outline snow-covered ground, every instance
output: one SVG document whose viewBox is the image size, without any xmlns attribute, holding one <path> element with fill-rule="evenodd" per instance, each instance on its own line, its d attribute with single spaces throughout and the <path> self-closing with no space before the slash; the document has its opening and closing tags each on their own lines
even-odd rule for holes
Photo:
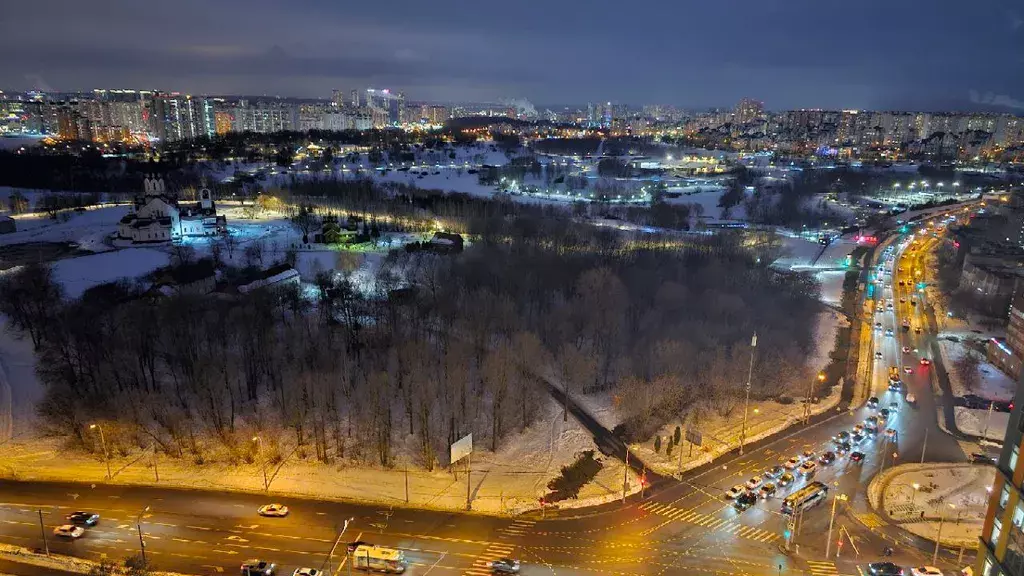
<svg viewBox="0 0 1024 576">
<path fill-rule="evenodd" d="M 920 536 L 933 540 L 938 536 L 940 518 L 943 518 L 941 538 L 943 544 L 951 546 L 975 546 L 981 531 L 985 516 L 989 497 L 988 489 L 992 486 L 996 472 L 995 467 L 966 464 L 909 464 L 896 467 L 881 480 L 885 484 L 879 508 L 891 519 L 900 523 L 900 527 Z M 919 522 L 906 522 L 915 519 Z"/>
<path fill-rule="evenodd" d="M 977 336 L 973 334 L 963 334 L 956 336 L 945 333 L 940 333 L 938 341 L 944 365 L 948 374 L 952 391 L 955 396 L 963 396 L 971 393 L 990 400 L 1005 401 L 1011 401 L 1016 389 L 1016 385 L 1012 378 L 984 359 L 984 355 L 972 346 L 972 353 L 980 359 L 978 367 L 979 378 L 977 388 L 973 390 L 969 390 L 964 386 L 956 365 L 967 351 L 966 344 L 963 339 Z M 950 341 L 948 337 L 961 338 L 958 342 Z"/>
<path fill-rule="evenodd" d="M 475 445 L 472 461 L 473 510 L 493 514 L 511 514 L 538 507 L 540 498 L 547 493 L 546 484 L 584 450 L 597 450 L 590 436 L 573 418 L 563 424 L 559 407 L 550 399 L 544 404 L 542 417 L 522 433 L 505 440 L 496 453 Z M 353 465 L 345 462 L 328 465 L 299 459 L 293 446 L 283 445 L 280 452 L 290 455 L 271 474 L 270 493 L 326 499 L 351 499 L 400 506 L 406 503 L 406 464 L 418 443 L 410 438 L 397 444 L 397 466 L 387 469 L 365 464 Z M 103 483 L 106 469 L 102 460 L 65 448 L 57 438 L 20 437 L 7 444 L 0 444 L 0 478 L 65 480 L 71 475 L 81 482 Z M 264 490 L 258 464 L 231 464 L 228 451 L 206 446 L 207 462 L 202 465 L 161 456 L 159 465 L 160 486 L 260 492 Z M 437 470 L 430 472 L 416 468 L 408 469 L 409 506 L 456 510 L 465 509 L 466 477 L 458 465 L 459 470 Z M 596 479 L 583 488 L 578 500 L 564 502 L 563 507 L 593 505 L 622 497 L 623 463 L 605 458 Z M 151 484 L 155 481 L 151 457 L 142 457 L 143 452 L 113 458 L 114 484 Z M 635 491 L 639 486 L 636 476 L 630 472 L 629 486 Z"/>
<path fill-rule="evenodd" d="M 64 211 L 56 220 L 50 218 L 43 213 L 36 213 L 14 216 L 17 232 L 0 235 L 0 245 L 8 245 L 35 242 L 76 242 L 81 249 L 97 252 L 112 249 L 104 241 L 107 236 L 116 231 L 117 222 L 129 211 L 129 206 L 103 206 L 88 209 L 82 212 Z"/>
<path fill-rule="evenodd" d="M 973 409 L 957 406 L 954 411 L 957 427 L 964 433 L 984 438 L 1002 443 L 1010 420 L 1010 413 L 977 409 Z"/>
<path fill-rule="evenodd" d="M 35 370 L 35 357 L 31 342 L 27 336 L 23 338 L 9 329 L 6 317 L 0 315 L 0 379 L 6 383 L 10 401 L 6 406 L 2 404 L 4 399 L 0 397 L 0 421 L 7 420 L 7 428 L 15 435 L 22 435 L 29 432 L 34 421 L 36 403 L 42 398 L 43 390 L 36 377 Z M 5 440 L 5 431 L 0 428 L 0 444 Z M 11 410 L 8 417 L 2 416 L 7 410 Z"/>
<path fill-rule="evenodd" d="M 87 289 L 100 284 L 124 278 L 136 278 L 168 264 L 170 259 L 166 251 L 153 248 L 128 248 L 119 250 L 61 260 L 53 264 L 54 277 L 63 284 L 66 297 L 77 298 Z"/>
<path fill-rule="evenodd" d="M 844 236 L 834 240 L 826 247 L 820 244 L 814 235 L 805 236 L 786 231 L 780 231 L 783 248 L 783 255 L 772 264 L 775 268 L 790 270 L 803 270 L 817 268 L 841 268 L 846 266 L 846 258 L 857 246 L 851 235 Z"/>
</svg>

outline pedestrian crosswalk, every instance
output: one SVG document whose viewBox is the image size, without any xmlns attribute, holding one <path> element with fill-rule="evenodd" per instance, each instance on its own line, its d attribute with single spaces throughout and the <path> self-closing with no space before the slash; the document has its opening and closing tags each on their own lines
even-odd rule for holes
<svg viewBox="0 0 1024 576">
<path fill-rule="evenodd" d="M 639 508 L 665 518 L 669 521 L 675 521 L 702 526 L 712 531 L 722 532 L 735 535 L 741 538 L 762 542 L 771 542 L 781 539 L 777 533 L 750 526 L 745 526 L 734 520 L 728 520 L 711 516 L 690 510 L 681 509 L 670 505 L 654 502 L 647 502 Z"/>
<path fill-rule="evenodd" d="M 499 558 L 506 557 L 512 557 L 512 553 L 515 549 L 515 545 L 494 542 L 496 543 L 490 543 L 481 555 L 474 559 L 472 567 L 462 571 L 463 576 L 490 576 L 492 573 L 490 562 Z"/>
<path fill-rule="evenodd" d="M 497 530 L 501 535 L 516 536 L 521 536 L 530 530 L 536 523 L 536 521 L 521 519 L 515 519 L 511 525 Z"/>
<path fill-rule="evenodd" d="M 877 528 L 883 526 L 884 523 L 880 517 L 873 513 L 854 514 L 860 522 L 869 528 Z"/>
<path fill-rule="evenodd" d="M 813 576 L 839 576 L 838 568 L 834 562 L 828 561 L 808 561 L 809 570 Z"/>
</svg>

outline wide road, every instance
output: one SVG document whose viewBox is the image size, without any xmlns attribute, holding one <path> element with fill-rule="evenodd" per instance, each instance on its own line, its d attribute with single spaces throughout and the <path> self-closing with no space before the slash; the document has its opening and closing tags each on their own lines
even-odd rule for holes
<svg viewBox="0 0 1024 576">
<path fill-rule="evenodd" d="M 846 454 L 830 465 L 819 465 L 812 478 L 830 487 L 828 501 L 804 512 L 792 535 L 791 552 L 783 552 L 788 517 L 780 513 L 782 498 L 812 480 L 798 475 L 795 483 L 740 513 L 723 496 L 728 489 L 806 451 L 819 455 L 835 447 L 832 437 L 877 413 L 867 407 L 855 407 L 805 425 L 798 425 L 778 437 L 750 446 L 744 455 L 728 455 L 711 466 L 660 486 L 656 493 L 577 512 L 562 512 L 556 517 L 533 515 L 517 519 L 274 497 L 292 509 L 287 518 L 261 518 L 255 510 L 269 500 L 259 495 L 100 485 L 0 482 L 0 543 L 41 548 L 43 531 L 52 551 L 94 559 L 120 559 L 140 552 L 140 530 L 148 558 L 159 568 L 194 574 L 237 573 L 241 561 L 254 557 L 276 562 L 282 575 L 301 567 L 325 568 L 342 575 L 351 568 L 344 543 L 357 539 L 403 550 L 409 563 L 408 574 L 488 574 L 487 561 L 508 555 L 523 561 L 522 574 L 704 574 L 717 576 L 860 575 L 865 563 L 878 560 L 884 547 L 898 543 L 894 560 L 908 566 L 930 563 L 931 546 L 889 526 L 867 506 L 865 491 L 871 478 L 884 466 L 920 460 L 922 451 L 926 460 L 961 461 L 965 458 L 956 441 L 937 428 L 929 369 L 920 365 L 922 345 L 930 335 L 920 316 L 921 304 L 907 280 L 918 265 L 913 259 L 920 246 L 904 252 L 896 242 L 890 258 L 880 254 L 872 322 L 882 323 L 873 335 L 871 395 L 880 398 L 882 408 L 897 402 L 892 418 L 883 426 L 895 431 L 892 439 L 883 431 L 852 447 L 865 455 L 859 463 Z M 55 541 L 51 532 L 75 509 L 100 513 L 103 519 L 78 541 Z M 958 569 L 956 551 L 942 550 L 939 565 L 948 572 Z M 897 366 L 903 381 L 900 391 L 888 391 L 888 367 Z M 333 557 L 329 555 L 347 518 L 352 520 Z M 917 397 L 914 407 L 905 402 L 907 392 Z"/>
</svg>

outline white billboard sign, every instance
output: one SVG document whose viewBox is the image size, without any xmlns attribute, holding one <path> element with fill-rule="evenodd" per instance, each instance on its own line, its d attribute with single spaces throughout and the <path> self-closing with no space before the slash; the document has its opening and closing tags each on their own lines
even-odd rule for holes
<svg viewBox="0 0 1024 576">
<path fill-rule="evenodd" d="M 471 454 L 473 447 L 473 440 L 471 433 L 452 444 L 450 448 L 450 463 L 453 464 L 465 457 Z"/>
</svg>

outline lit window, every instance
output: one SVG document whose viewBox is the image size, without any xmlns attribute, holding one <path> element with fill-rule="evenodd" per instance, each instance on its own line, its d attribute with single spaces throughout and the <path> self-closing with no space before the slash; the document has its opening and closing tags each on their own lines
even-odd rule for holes
<svg viewBox="0 0 1024 576">
<path fill-rule="evenodd" d="M 990 537 L 990 541 L 993 548 L 997 546 L 1001 532 L 1001 519 L 997 516 L 994 518 L 992 531 Z"/>
<path fill-rule="evenodd" d="M 1010 496 L 1010 491 L 1007 485 L 1004 485 L 1000 495 L 999 503 L 1000 509 L 1005 509 L 1007 503 Z"/>
<path fill-rule="evenodd" d="M 1024 503 L 1018 502 L 1013 513 L 1012 522 L 1015 527 L 1020 528 L 1024 523 Z"/>
<path fill-rule="evenodd" d="M 1019 446 L 1014 446 L 1012 450 L 1010 458 L 1008 464 L 1009 469 L 1011 472 L 1015 470 L 1019 453 Z"/>
</svg>

